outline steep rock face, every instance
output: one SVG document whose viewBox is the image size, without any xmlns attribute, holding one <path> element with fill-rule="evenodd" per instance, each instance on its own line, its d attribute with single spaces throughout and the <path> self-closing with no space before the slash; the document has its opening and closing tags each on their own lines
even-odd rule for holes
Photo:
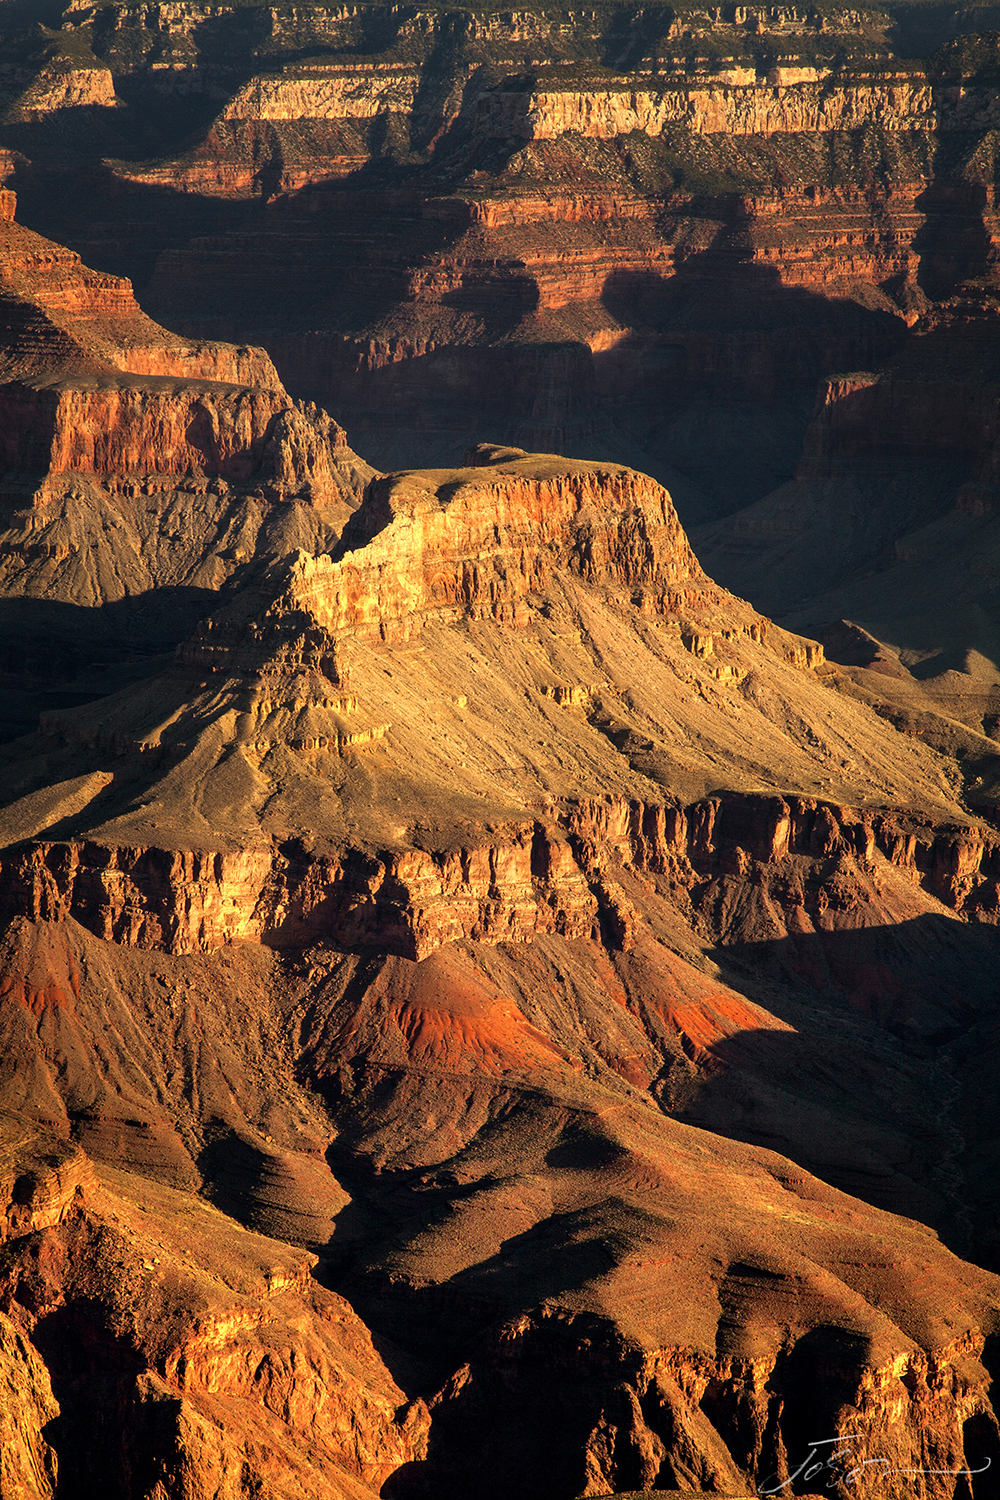
<svg viewBox="0 0 1000 1500">
<path fill-rule="evenodd" d="M 776 68 L 768 79 L 722 77 L 718 85 L 689 83 L 683 88 L 641 90 L 633 80 L 599 90 L 577 87 L 565 92 L 539 90 L 529 94 L 505 93 L 479 101 L 476 124 L 485 132 L 503 137 L 518 136 L 532 140 L 554 140 L 569 130 L 593 139 L 608 139 L 638 131 L 656 137 L 672 124 L 702 133 L 744 136 L 852 130 L 874 123 L 895 130 L 930 129 L 937 125 L 932 92 L 925 78 L 904 73 L 854 79 L 844 84 L 830 78 L 829 70 Z M 988 96 L 985 90 L 978 111 L 969 100 L 970 118 L 981 116 Z"/>
<path fill-rule="evenodd" d="M 373 484 L 333 556 L 300 557 L 212 618 L 181 648 L 172 676 L 89 710 L 46 717 L 42 732 L 62 747 L 48 773 L 50 790 L 26 788 L 5 813 L 4 889 L 8 910 L 46 921 L 71 916 L 105 939 L 187 953 L 240 937 L 285 946 L 319 939 L 419 958 L 458 938 L 497 942 L 550 932 L 583 937 L 603 921 L 626 925 L 600 874 L 606 862 L 673 875 L 679 888 L 702 886 L 734 860 L 781 861 L 790 855 L 882 857 L 906 869 L 947 905 L 992 921 L 997 905 L 997 856 L 988 831 L 919 829 L 875 810 L 837 815 L 817 797 L 683 802 L 675 786 L 699 774 L 683 753 L 685 735 L 714 742 L 715 763 L 747 776 L 745 708 L 760 716 L 758 755 L 769 732 L 790 774 L 821 785 L 814 762 L 837 756 L 792 707 L 792 696 L 813 693 L 821 715 L 825 689 L 803 683 L 823 662 L 819 648 L 773 629 L 749 607 L 724 596 L 699 569 L 663 488 L 629 471 L 484 447 L 465 470 L 391 476 Z M 873 742 L 866 795 L 900 795 L 948 806 L 936 768 L 863 717 L 856 728 Z M 81 775 L 82 767 L 136 759 L 148 767 L 169 835 L 156 837 L 121 772 Z M 454 810 L 439 803 L 441 742 L 469 771 L 468 836 L 454 835 Z M 354 798 L 350 765 L 369 752 L 398 767 L 400 796 Z M 427 721 L 411 661 L 429 645 L 438 663 L 445 718 Z M 103 832 L 75 845 L 43 839 L 67 815 Z M 513 733 L 538 749 L 516 763 L 499 748 Z M 408 819 L 429 816 L 426 839 L 407 837 Z M 285 764 L 296 766 L 290 790 L 270 793 Z M 636 650 L 646 664 L 647 699 L 634 681 Z M 774 699 L 755 685 L 762 670 L 779 686 Z M 502 659 L 510 689 L 490 680 Z M 208 824 L 206 808 L 230 809 Z"/>
<path fill-rule="evenodd" d="M 14 194 L 5 192 L 3 235 L 0 245 L 0 299 L 5 297 L 10 319 L 4 357 L 9 381 L 1 387 L 7 437 L 2 459 L 7 470 L 59 474 L 70 470 L 110 477 L 117 474 L 204 473 L 245 480 L 262 470 L 265 444 L 269 446 L 267 473 L 285 495 L 309 485 L 318 505 L 341 499 L 332 471 L 346 446 L 344 432 L 324 414 L 290 403 L 264 351 L 217 344 L 184 345 L 141 313 L 127 281 L 87 270 L 74 253 L 30 233 L 14 222 Z"/>
<path fill-rule="evenodd" d="M 300 78 L 257 78 L 245 86 L 226 107 L 221 118 L 228 120 L 244 119 L 279 120 L 367 118 L 388 113 L 410 113 L 414 104 L 419 80 L 418 69 L 412 67 L 377 71 L 344 69 Z"/>
<path fill-rule="evenodd" d="M 341 1495 L 356 1500 L 375 1494 L 389 1471 L 420 1454 L 427 1421 L 423 1408 L 406 1406 L 357 1319 L 342 1300 L 309 1283 L 310 1257 L 241 1228 L 203 1203 L 117 1171 L 95 1177 L 87 1162 L 88 1184 L 64 1219 L 18 1224 L 6 1242 L 2 1300 L 2 1364 L 7 1389 L 19 1399 L 20 1422 L 9 1422 L 3 1474 L 14 1495 L 51 1496 L 56 1482 L 85 1484 L 88 1470 L 100 1472 L 104 1493 L 123 1497 L 198 1496 L 210 1477 L 216 1492 L 236 1496 L 258 1489 L 277 1495 Z M 45 1152 L 46 1143 L 36 1138 L 27 1151 Z"/>
<path fill-rule="evenodd" d="M 6 751 L 0 890 L 10 922 L 2 957 L 0 1101 L 21 1120 L 44 1121 L 100 1164 L 81 1201 L 31 1194 L 50 1225 L 16 1244 L 5 1308 L 45 1362 L 60 1411 L 59 1464 L 98 1466 L 125 1497 L 150 1468 L 167 1493 L 197 1494 L 198 1475 L 304 1495 L 577 1495 L 672 1483 L 745 1492 L 786 1481 L 820 1428 L 853 1444 L 862 1495 L 879 1494 L 875 1467 L 964 1470 L 999 1452 L 987 1374 L 1000 1305 L 995 1277 L 957 1259 L 915 1215 L 958 1242 L 958 1201 L 980 1202 L 988 1164 L 968 1164 L 948 1111 L 960 1083 L 939 1037 L 989 1023 L 999 868 L 995 840 L 957 801 L 952 762 L 831 689 L 821 649 L 776 627 L 706 578 L 660 485 L 622 467 L 482 446 L 458 469 L 376 479 L 333 550 L 277 562 L 230 597 L 160 673 L 101 702 L 47 714 L 40 734 Z M 920 1500 L 952 1497 L 955 1475 L 916 1475 Z M 108 1371 L 96 1423 L 90 1348 Z M 369 1352 L 359 1319 L 385 1349 L 394 1382 Z"/>
<path fill-rule="evenodd" d="M 793 475 L 817 380 L 891 359 L 930 297 L 990 263 L 996 237 L 990 44 L 961 35 L 984 17 L 945 22 L 908 12 L 895 30 L 876 12 L 741 9 L 740 16 L 704 11 L 670 19 L 635 10 L 549 14 L 403 13 L 363 5 L 348 12 L 257 17 L 195 6 L 160 22 L 126 4 L 110 29 L 97 9 L 71 6 L 47 57 L 11 58 L 10 105 L 26 95 L 30 73 L 110 71 L 121 105 L 93 106 L 92 185 L 67 191 L 46 135 L 69 127 L 70 104 L 32 125 L 11 119 L 5 141 L 38 223 L 66 228 L 103 267 L 133 270 L 143 283 L 143 305 L 190 334 L 267 343 L 293 396 L 319 402 L 370 434 L 370 453 L 385 465 L 450 463 L 470 439 L 489 438 L 634 462 L 672 480 L 691 522 L 739 509 Z M 136 373 L 169 373 L 146 357 L 120 366 Z"/>
<path fill-rule="evenodd" d="M 4 1206 L 3 1230 L 4 1240 L 12 1240 L 57 1226 L 72 1218 L 94 1183 L 92 1166 L 82 1152 L 64 1139 L 38 1132 L 11 1114 L 4 1117 L 3 1179 L 0 1185 Z"/>
<path fill-rule="evenodd" d="M 0 460 L 9 471 L 59 474 L 72 471 L 104 476 L 119 474 L 197 473 L 243 480 L 250 478 L 276 416 L 287 406 L 283 393 L 177 383 L 165 377 L 128 380 L 118 377 L 102 387 L 67 389 L 68 381 L 39 391 L 21 384 L 4 386 L 2 397 L 6 440 Z"/>
<path fill-rule="evenodd" d="M 525 622 L 524 598 L 548 587 L 557 573 L 572 572 L 584 579 L 640 592 L 640 606 L 648 591 L 650 609 L 669 594 L 709 595 L 713 590 L 693 556 L 666 492 L 651 479 L 620 468 L 553 459 L 546 463 L 515 450 L 487 448 L 470 456 L 483 462 L 471 469 L 391 476 L 374 482 L 354 523 L 346 529 L 335 559 L 302 560 L 289 582 L 290 598 L 333 636 L 387 640 L 417 633 L 424 619 L 484 618 Z"/>
<path fill-rule="evenodd" d="M 136 303 L 129 281 L 89 270 L 76 253 L 42 238 L 15 221 L 16 195 L 4 189 L 0 230 L 0 303 L 7 322 L 3 364 L 8 379 L 22 373 L 115 368 L 139 374 L 179 375 L 280 389 L 280 381 L 264 351 L 211 343 L 193 343 L 178 339 L 147 318 Z"/>
<path fill-rule="evenodd" d="M 671 877 L 677 895 L 706 911 L 709 926 L 723 941 L 729 936 L 728 876 L 741 877 L 758 866 L 777 875 L 766 874 L 767 930 L 772 938 L 825 929 L 838 903 L 814 869 L 817 856 L 836 856 L 895 867 L 948 908 L 977 921 L 1000 922 L 1000 847 L 991 829 L 914 830 L 887 814 L 839 808 L 803 799 L 738 799 L 729 804 L 714 801 L 688 806 L 611 802 L 587 809 L 550 807 L 548 820 L 504 829 L 501 843 L 476 843 L 449 853 L 347 850 L 334 858 L 260 847 L 246 851 L 190 854 L 135 848 L 37 843 L 28 854 L 11 853 L 2 865 L 6 913 L 46 921 L 74 919 L 105 940 L 175 953 L 197 952 L 242 939 L 288 948 L 319 940 L 362 951 L 392 952 L 417 960 L 454 941 L 517 942 L 551 931 L 567 937 L 588 937 L 606 920 L 626 946 L 629 926 L 602 871 L 608 863 Z M 857 894 L 849 887 L 848 910 Z"/>
<path fill-rule="evenodd" d="M 25 93 L 20 96 L 12 107 L 9 118 L 18 122 L 37 122 L 52 113 L 67 109 L 114 108 L 120 103 L 115 94 L 114 80 L 110 69 L 98 67 L 56 68 L 42 69 Z"/>
<path fill-rule="evenodd" d="M 57 1417 L 59 1409 L 52 1395 L 48 1374 L 39 1356 L 14 1323 L 4 1316 L 0 1322 L 0 1377 L 3 1393 L 3 1447 L 0 1462 L 0 1480 L 6 1492 L 30 1500 L 52 1500 L 57 1474 L 55 1455 L 43 1435 L 43 1429 Z"/>
<path fill-rule="evenodd" d="M 724 940 L 733 914 L 727 911 L 727 876 L 744 876 L 757 865 L 778 874 L 766 876 L 769 936 L 822 931 L 833 918 L 830 892 L 816 874 L 816 856 L 846 855 L 869 863 L 887 861 L 951 909 L 981 921 L 1000 922 L 1000 848 L 991 829 L 911 829 L 891 816 L 795 799 L 742 799 L 681 806 L 614 801 L 589 808 L 550 808 L 551 821 L 513 825 L 496 844 L 476 843 L 449 853 L 344 851 L 334 858 L 260 847 L 239 852 L 187 853 L 73 844 L 36 843 L 27 855 L 9 854 L 2 864 L 6 913 L 47 922 L 73 918 L 105 941 L 175 953 L 194 953 L 236 941 L 257 941 L 285 948 L 320 941 L 419 960 L 451 941 L 518 942 L 546 932 L 583 939 L 609 920 L 626 942 L 629 918 L 619 915 L 612 887 L 601 873 L 609 862 L 669 876 L 697 909 L 711 910 L 710 928 Z"/>
<path fill-rule="evenodd" d="M 373 471 L 347 447 L 344 431 L 323 411 L 288 397 L 262 349 L 179 340 L 141 313 L 127 280 L 87 270 L 77 254 L 25 230 L 13 220 L 14 194 L 5 191 L 0 226 L 0 315 L 5 321 L 0 392 L 4 439 L 0 446 L 0 579 L 7 643 L 2 664 L 10 692 L 2 733 L 21 733 L 68 690 L 87 698 L 103 692 L 128 658 L 172 646 L 196 621 L 233 574 L 303 545 L 318 550 L 335 538 Z M 124 605 L 130 620 L 113 622 L 96 612 L 108 604 Z M 75 608 L 92 611 L 70 624 L 68 614 Z M 175 590 L 170 607 L 163 608 L 164 590 Z"/>
<path fill-rule="evenodd" d="M 44 240 L 13 222 L 14 194 L 5 191 L 3 233 L 0 245 L 0 293 L 10 313 L 4 357 L 8 380 L 1 388 L 7 437 L 2 459 L 7 470 L 56 474 L 72 471 L 101 476 L 202 473 L 244 480 L 263 474 L 284 498 L 307 488 L 315 504 L 339 503 L 345 486 L 334 474 L 352 460 L 342 430 L 324 413 L 289 401 L 264 351 L 216 344 L 184 345 L 141 313 L 127 281 L 89 271 L 76 254 Z"/>
</svg>

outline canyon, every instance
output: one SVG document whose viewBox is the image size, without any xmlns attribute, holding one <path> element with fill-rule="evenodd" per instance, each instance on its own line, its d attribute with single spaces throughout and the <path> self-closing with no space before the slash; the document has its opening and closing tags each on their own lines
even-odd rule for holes
<svg viewBox="0 0 1000 1500">
<path fill-rule="evenodd" d="M 522 10 L 9 0 L 0 30 L 0 434 L 0 1494 L 13 1500 L 507 1500 L 681 1492 L 994 1500 L 1000 1475 L 997 986 L 1000 957 L 1000 703 L 997 184 L 1000 60 L 996 7 L 599 6 Z"/>
<path fill-rule="evenodd" d="M 817 1419 L 844 1434 L 864 1492 L 878 1493 L 873 1467 L 986 1471 L 1000 1444 L 989 1396 L 1000 1279 L 955 1252 L 988 1262 L 994 1174 L 986 1135 L 962 1137 L 960 1112 L 987 1110 L 1000 864 L 996 833 L 965 810 L 947 757 L 837 689 L 819 645 L 776 627 L 703 573 L 661 485 L 633 470 L 482 444 L 458 468 L 375 477 L 328 551 L 278 557 L 221 599 L 169 662 L 108 697 L 43 714 L 38 731 L 6 746 L 0 882 L 6 923 L 0 1108 L 11 1132 L 5 1300 L 10 1369 L 34 1415 L 14 1445 L 22 1493 L 101 1493 L 196 1495 L 221 1475 L 233 1494 L 603 1493 L 637 1486 L 731 1492 L 787 1482 Z M 920 1493 L 953 1492 L 928 1474 Z"/>
</svg>

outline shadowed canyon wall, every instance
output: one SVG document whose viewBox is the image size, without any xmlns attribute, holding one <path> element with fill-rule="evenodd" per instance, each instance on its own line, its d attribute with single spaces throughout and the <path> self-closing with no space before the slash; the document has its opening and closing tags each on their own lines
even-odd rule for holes
<svg viewBox="0 0 1000 1500">
<path fill-rule="evenodd" d="M 4 626 L 0 825 L 0 1365 L 11 1408 L 0 1419 L 0 1488 L 42 1500 L 294 1500 L 567 1499 L 616 1491 L 807 1492 L 800 1468 L 819 1433 L 840 1439 L 828 1486 L 840 1499 L 990 1500 L 1000 1449 L 994 1382 L 1000 1315 L 996 1103 L 1000 754 L 995 331 L 997 52 L 993 10 L 621 7 L 495 13 L 378 7 L 72 5 L 16 14 L 0 38 L 0 620 Z"/>
<path fill-rule="evenodd" d="M 155 25 L 140 8 L 71 7 L 43 49 L 12 33 L 4 145 L 31 224 L 68 240 L 94 263 L 135 277 L 145 307 L 188 333 L 265 344 L 292 393 L 335 410 L 376 463 L 453 462 L 469 440 L 491 439 L 639 463 L 672 482 L 689 522 L 738 509 L 792 476 L 819 378 L 877 366 L 897 353 L 926 304 L 994 261 L 995 47 L 972 11 L 957 20 L 910 9 L 813 13 L 787 8 L 728 11 L 607 9 L 500 14 L 371 8 L 299 11 L 188 9 Z M 64 81 L 105 79 L 100 103 Z M 88 130 L 67 156 L 72 118 Z"/>
</svg>

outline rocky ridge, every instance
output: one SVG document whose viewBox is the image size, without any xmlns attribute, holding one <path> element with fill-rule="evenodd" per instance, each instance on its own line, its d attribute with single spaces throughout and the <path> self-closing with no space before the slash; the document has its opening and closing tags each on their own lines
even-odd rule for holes
<svg viewBox="0 0 1000 1500">
<path fill-rule="evenodd" d="M 32 723 L 45 705 L 106 692 L 130 657 L 168 648 L 193 625 L 226 580 L 294 547 L 336 537 L 372 472 L 347 446 L 344 431 L 317 407 L 288 398 L 267 355 L 260 349 L 178 339 L 143 315 L 126 280 L 89 271 L 75 254 L 25 229 L 14 219 L 14 194 L 5 192 L 0 223 L 0 303 L 5 321 L 0 409 L 3 413 L 0 580 L 7 635 L 8 735 Z M 128 630 L 101 615 L 110 605 L 129 617 Z"/>
<path fill-rule="evenodd" d="M 937 1113 L 943 1063 L 899 1058 L 889 1042 L 899 1009 L 876 979 L 861 985 L 867 944 L 900 944 L 917 1036 L 940 1026 L 939 975 L 991 963 L 997 905 L 993 833 L 956 801 L 946 758 L 833 692 L 815 645 L 776 628 L 705 576 L 656 481 L 607 465 L 479 447 L 463 469 L 404 473 L 375 481 L 330 555 L 296 554 L 247 584 L 180 649 L 171 670 L 88 707 L 48 715 L 38 735 L 9 749 L 0 885 L 8 914 L 0 1100 L 81 1145 L 118 1194 L 132 1173 L 160 1216 L 186 1224 L 195 1192 L 251 1228 L 319 1252 L 318 1279 L 344 1296 L 378 1339 L 405 1402 L 389 1411 L 384 1377 L 370 1361 L 343 1384 L 315 1320 L 329 1318 L 327 1294 L 295 1284 L 295 1340 L 255 1320 L 225 1354 L 197 1355 L 177 1314 L 163 1351 L 99 1284 L 85 1281 L 99 1328 L 125 1340 L 138 1390 L 151 1382 L 181 1422 L 151 1430 L 131 1388 L 120 1420 L 97 1435 L 122 1493 L 135 1493 L 136 1454 L 158 1474 L 179 1442 L 187 1458 L 160 1483 L 186 1495 L 181 1474 L 240 1464 L 279 1496 L 281 1458 L 307 1423 L 311 1446 L 290 1472 L 306 1492 L 597 1494 L 637 1483 L 714 1486 L 783 1481 L 815 1420 L 851 1434 L 858 1458 L 902 1467 L 969 1468 L 994 1453 L 998 1432 L 987 1394 L 997 1300 L 990 1274 L 956 1259 L 914 1214 L 949 1228 L 955 1189 L 929 1172 L 937 1152 L 957 1150 Z M 17 1281 L 7 1316 L 24 1329 L 26 1378 L 41 1413 L 61 1404 L 55 1453 L 75 1473 L 70 1436 L 87 1419 L 79 1375 L 60 1369 L 29 1276 Z M 866 1068 L 806 1092 L 795 1080 L 817 1037 L 842 1029 L 839 1058 L 860 1044 L 889 1070 L 880 1106 Z M 775 1047 L 779 1095 L 755 1106 L 758 1132 L 750 1145 L 724 1112 L 760 1086 L 742 1036 Z M 42 1233 L 74 1234 L 57 1309 L 82 1277 L 103 1275 L 107 1243 L 59 1223 Z M 371 1415 L 346 1448 L 333 1413 L 294 1383 L 350 1391 Z M 877 1111 L 916 1111 L 929 1144 L 918 1150 Z M 739 967 L 749 949 L 775 949 L 774 977 L 763 986 Z M 808 944 L 820 944 L 860 1012 L 817 974 Z M 295 1351 L 261 1378 L 261 1340 Z M 39 1437 L 20 1450 L 39 1473 L 53 1468 Z"/>
<path fill-rule="evenodd" d="M 310 1256 L 262 1236 L 246 1233 L 210 1207 L 126 1173 L 95 1168 L 77 1147 L 6 1118 L 3 1149 L 20 1151 L 20 1177 L 10 1186 L 0 1324 L 5 1387 L 20 1400 L 5 1443 L 4 1482 L 11 1494 L 52 1498 L 67 1481 L 58 1457 L 75 1447 L 69 1478 L 84 1463 L 100 1469 L 102 1485 L 114 1493 L 196 1495 L 206 1470 L 233 1493 L 276 1484 L 275 1494 L 373 1496 L 387 1472 L 420 1454 L 428 1419 L 422 1407 L 408 1410 L 360 1324 L 342 1300 L 309 1283 Z M 242 1427 L 247 1436 L 236 1448 L 225 1438 Z"/>
<path fill-rule="evenodd" d="M 185 951 L 236 936 L 297 943 L 319 935 L 418 957 L 459 936 L 492 940 L 545 930 L 585 933 L 599 909 L 581 850 L 599 848 L 620 827 L 628 862 L 666 869 L 699 850 L 712 858 L 715 805 L 706 801 L 684 812 L 676 787 L 704 785 L 703 752 L 684 753 L 685 718 L 697 739 L 701 703 L 708 707 L 712 753 L 746 784 L 774 772 L 762 743 L 747 761 L 741 719 L 762 664 L 783 683 L 785 724 L 770 731 L 775 750 L 810 787 L 835 784 L 817 775 L 809 730 L 792 702 L 823 657 L 817 646 L 771 629 L 752 609 L 722 595 L 697 565 L 663 488 L 627 471 L 485 447 L 466 470 L 396 475 L 373 483 L 332 556 L 300 556 L 208 620 L 180 650 L 171 676 L 88 709 L 46 717 L 50 792 L 29 790 L 8 808 L 8 838 L 38 837 L 67 811 L 105 829 L 111 848 L 39 846 L 9 867 L 17 911 L 46 919 L 66 910 L 103 936 Z M 990 838 L 956 837 L 964 852 L 920 855 L 940 895 L 992 911 Z M 919 787 L 944 816 L 950 800 L 940 770 L 915 752 L 870 768 L 882 797 L 898 802 Z M 446 708 L 442 724 L 419 718 L 411 664 L 431 641 Z M 468 771 L 471 843 L 454 849 L 455 800 L 445 795 L 451 757 Z M 388 799 L 373 798 L 366 771 L 358 804 L 345 763 L 372 750 Z M 775 852 L 791 825 L 789 808 L 778 798 L 753 846 Z M 103 765 L 108 756 L 151 762 L 142 793 Z M 649 688 L 640 695 L 620 655 L 625 639 L 648 660 Z M 887 853 L 912 864 L 917 843 L 889 830 L 880 833 Z M 323 807 L 337 841 L 355 829 L 363 841 L 323 854 Z M 513 693 L 488 686 L 503 659 L 508 680 L 517 659 L 523 687 Z M 405 823 L 419 805 L 430 845 L 413 850 Z M 876 847 L 875 822 L 859 814 L 859 854 Z M 515 724 L 528 757 L 497 754 Z M 572 747 L 552 752 L 550 735 L 568 719 Z M 197 810 L 222 796 L 234 822 Z M 503 841 L 484 840 L 476 827 L 498 817 Z M 145 848 L 152 826 L 167 840 L 162 857 Z M 603 649 L 590 644 L 598 617 L 609 637 Z M 211 827 L 212 844 L 192 843 L 191 830 Z M 273 794 L 290 756 L 295 779 Z M 668 803 L 651 794 L 651 782 L 672 788 Z M 309 836 L 309 848 L 284 843 Z"/>
<path fill-rule="evenodd" d="M 887 1467 L 923 1500 L 985 1500 L 1000 1450 L 992 1393 L 997 1327 L 995 1064 L 997 699 L 988 613 L 993 519 L 993 56 L 982 13 L 760 10 L 503 14 L 70 5 L 59 32 L 5 34 L 3 168 L 33 226 L 73 242 L 72 252 L 5 220 L 6 536 L 0 541 L 9 682 L 26 683 L 3 755 L 0 1105 L 9 1138 L 0 1368 L 24 1418 L 0 1459 L 26 1494 L 176 1495 L 499 1496 L 564 1497 L 670 1486 L 740 1495 L 786 1482 L 820 1430 L 841 1436 L 861 1476 L 830 1475 L 839 1494 L 885 1494 Z M 361 421 L 380 452 L 447 466 L 374 478 L 324 412 L 286 396 L 269 356 L 297 397 Z M 736 600 L 702 571 L 664 488 L 618 459 L 670 476 L 690 517 L 738 516 L 696 542 L 754 602 Z M 858 604 L 896 591 L 905 573 L 919 628 Z M 508 440 L 583 448 L 587 461 L 526 454 Z M 187 332 L 167 335 L 140 312 L 122 273 L 135 276 L 143 305 Z M 142 649 L 104 661 L 111 637 Z"/>
</svg>

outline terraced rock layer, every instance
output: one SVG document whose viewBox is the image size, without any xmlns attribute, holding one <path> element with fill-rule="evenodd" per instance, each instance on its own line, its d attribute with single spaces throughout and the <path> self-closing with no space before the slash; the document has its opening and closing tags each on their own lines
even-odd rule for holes
<svg viewBox="0 0 1000 1500">
<path fill-rule="evenodd" d="M 989 1376 L 999 1305 L 996 1277 L 945 1249 L 976 1250 L 990 1211 L 991 1162 L 968 1151 L 954 1115 L 965 1046 L 988 1056 L 996 883 L 994 836 L 960 805 L 948 759 L 832 690 L 820 649 L 777 628 L 703 574 L 661 486 L 627 469 L 482 446 L 456 471 L 406 472 L 374 481 L 331 553 L 287 557 L 221 603 L 163 671 L 100 702 L 47 715 L 38 734 L 6 750 L 0 891 L 6 904 L 0 1098 L 24 1134 L 47 1130 L 98 1184 L 69 1199 L 14 1174 L 5 1315 L 18 1333 L 10 1359 L 38 1417 L 16 1448 L 24 1473 L 99 1464 L 115 1494 L 194 1494 L 207 1472 L 231 1474 L 234 1493 L 343 1495 L 586 1494 L 674 1484 L 736 1493 L 789 1478 L 817 1422 L 849 1443 L 862 1494 L 880 1494 L 875 1467 L 967 1471 L 1000 1454 Z M 920 1473 L 916 1493 L 946 1500 L 955 1478 Z M 64 1329 L 86 1308 L 87 1337 L 68 1346 Z M 93 1390 L 116 1416 L 93 1426 Z M 986 1098 L 978 1071 L 961 1107 Z M 34 1202 L 53 1220 L 21 1222 Z"/>
<path fill-rule="evenodd" d="M 14 219 L 15 194 L 4 192 L 0 225 L 0 309 L 5 325 L 1 361 L 0 609 L 4 617 L 5 736 L 33 727 L 43 709 L 99 695 L 134 674 L 137 659 L 172 647 L 214 602 L 226 580 L 298 545 L 318 546 L 337 535 L 373 471 L 348 449 L 343 429 L 316 406 L 291 401 L 263 349 L 187 341 L 162 329 L 141 312 L 126 280 L 89 271 L 76 254 L 25 229 Z"/>
<path fill-rule="evenodd" d="M 994 112 L 990 43 L 963 35 L 977 23 L 972 13 L 948 23 L 905 6 L 894 26 L 879 12 L 745 8 L 731 17 L 690 7 L 670 17 L 625 8 L 536 13 L 412 13 L 384 6 L 261 15 L 187 7 L 162 25 L 129 4 L 114 9 L 68 6 L 60 33 L 35 55 L 11 37 L 4 144 L 37 225 L 67 236 L 103 266 L 137 276 L 146 307 L 193 334 L 265 343 L 291 392 L 337 410 L 378 462 L 452 463 L 468 440 L 512 441 L 634 462 L 673 479 L 689 519 L 723 513 L 758 498 L 793 473 L 817 378 L 879 365 L 899 348 L 925 303 L 986 266 L 994 255 Z M 87 110 L 89 148 L 65 143 L 73 116 Z"/>
<path fill-rule="evenodd" d="M 995 229 L 992 46 L 931 15 L 773 10 L 527 14 L 73 6 L 56 33 L 4 36 L 2 167 L 34 224 L 74 249 L 3 220 L 5 501 L 0 577 L 16 700 L 0 816 L 0 1104 L 6 1110 L 0 1363 L 23 1419 L 0 1445 L 11 1483 L 29 1494 L 174 1495 L 571 1497 L 667 1487 L 738 1495 L 785 1485 L 820 1431 L 841 1438 L 835 1491 L 875 1497 L 900 1482 L 923 1500 L 985 1500 L 998 1462 L 996 1160 L 997 774 L 988 597 L 994 480 L 989 354 Z M 661 486 L 617 459 L 679 481 L 690 517 L 738 516 L 699 538 L 732 577 L 765 559 L 744 604 L 706 577 Z M 905 633 L 846 602 L 891 548 L 873 588 L 889 608 L 899 567 L 922 580 Z M 386 460 L 443 465 L 374 479 L 324 412 L 286 396 L 269 356 L 294 394 L 360 423 Z M 763 618 L 763 599 L 823 633 L 833 655 Z M 517 439 L 586 449 L 583 462 L 498 445 Z M 143 304 L 186 333 L 168 334 L 139 312 L 124 275 L 135 275 Z"/>
</svg>

